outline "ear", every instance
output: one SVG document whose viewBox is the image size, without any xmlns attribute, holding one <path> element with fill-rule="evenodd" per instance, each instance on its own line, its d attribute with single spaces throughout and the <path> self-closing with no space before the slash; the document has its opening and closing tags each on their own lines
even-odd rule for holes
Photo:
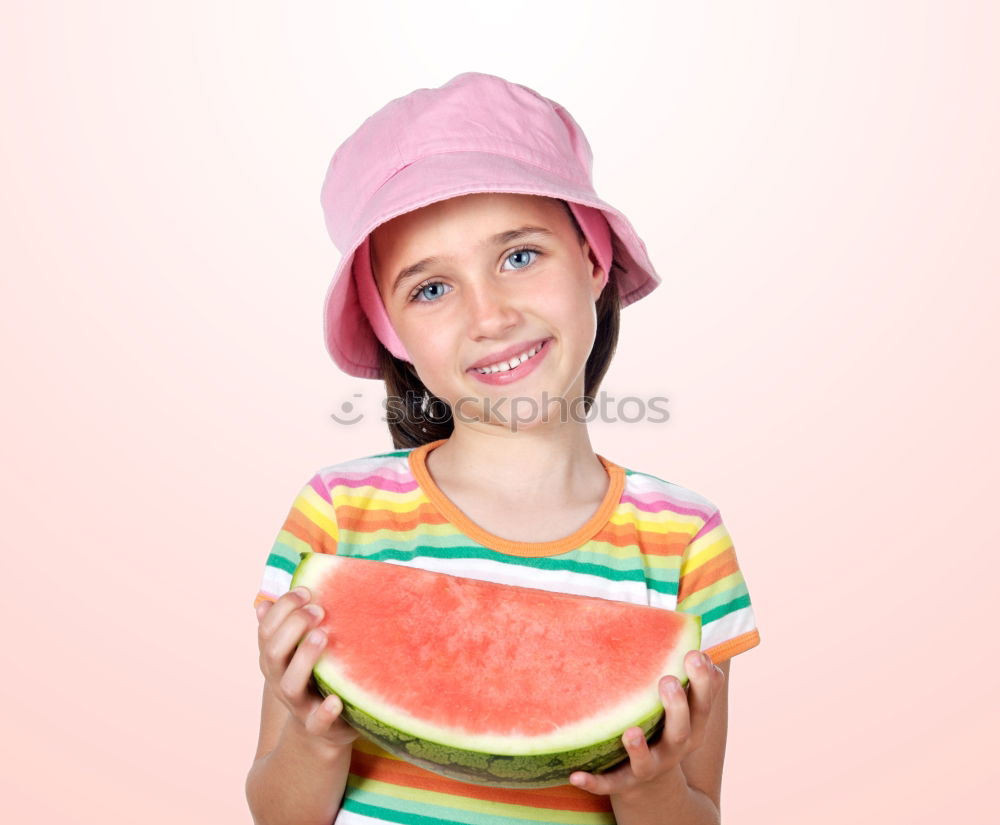
<svg viewBox="0 0 1000 825">
<path fill-rule="evenodd" d="M 582 242 L 582 248 L 584 255 L 590 266 L 590 271 L 589 275 L 592 294 L 595 303 L 603 291 L 605 278 L 603 268 L 597 260 L 589 245 L 589 242 L 584 239 Z"/>
</svg>

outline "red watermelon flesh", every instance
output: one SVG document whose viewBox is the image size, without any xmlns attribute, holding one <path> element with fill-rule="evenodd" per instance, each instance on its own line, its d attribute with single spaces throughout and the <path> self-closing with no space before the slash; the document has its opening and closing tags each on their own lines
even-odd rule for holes
<svg viewBox="0 0 1000 825">
<path fill-rule="evenodd" d="M 400 757 L 447 776 L 481 784 L 510 787 L 542 787 L 566 783 L 572 770 L 599 770 L 621 761 L 626 755 L 619 738 L 628 727 L 639 725 L 650 735 L 661 729 L 663 709 L 657 681 L 669 673 L 687 683 L 682 657 L 700 644 L 701 617 L 659 608 L 458 577 L 394 563 L 327 554 L 304 553 L 290 586 L 306 585 L 323 609 L 328 644 L 313 672 L 321 693 L 336 693 L 344 704 L 344 718 L 380 745 Z"/>
</svg>

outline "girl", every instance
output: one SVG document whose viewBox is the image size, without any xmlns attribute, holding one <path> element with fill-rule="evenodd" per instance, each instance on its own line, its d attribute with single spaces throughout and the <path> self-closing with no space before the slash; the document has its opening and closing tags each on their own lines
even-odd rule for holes
<svg viewBox="0 0 1000 825">
<path fill-rule="evenodd" d="M 576 122 L 561 105 L 499 77 L 471 72 L 392 101 L 369 119 L 336 151 L 321 191 L 328 231 L 344 255 L 326 297 L 325 342 L 336 363 L 350 375 L 385 381 L 393 450 L 324 467 L 303 486 L 269 554 L 256 599 L 261 669 L 265 677 L 259 743 L 245 791 L 255 822 L 271 825 L 360 825 L 364 823 L 620 823 L 718 823 L 726 733 L 730 658 L 760 643 L 747 588 L 717 506 L 690 489 L 612 462 L 593 451 L 585 421 L 616 346 L 620 308 L 649 294 L 660 282 L 631 223 L 592 190 L 590 146 Z M 687 691 L 671 676 L 660 682 L 667 723 L 657 742 L 648 744 L 637 727 L 624 732 L 628 762 L 599 776 L 577 771 L 557 788 L 522 790 L 491 788 L 450 780 L 391 757 L 342 721 L 336 696 L 321 698 L 309 679 L 326 641 L 321 611 L 305 588 L 288 589 L 301 550 L 352 555 L 492 581 L 608 598 L 696 613 L 702 617 L 702 649 L 686 656 Z"/>
</svg>

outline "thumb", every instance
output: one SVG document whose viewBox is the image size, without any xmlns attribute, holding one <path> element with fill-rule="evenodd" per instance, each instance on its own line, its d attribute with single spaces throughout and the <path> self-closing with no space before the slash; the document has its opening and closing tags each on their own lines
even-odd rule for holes
<svg viewBox="0 0 1000 825">
<path fill-rule="evenodd" d="M 255 613 L 258 621 L 263 617 L 270 608 L 272 602 L 264 600 L 255 607 Z"/>
</svg>

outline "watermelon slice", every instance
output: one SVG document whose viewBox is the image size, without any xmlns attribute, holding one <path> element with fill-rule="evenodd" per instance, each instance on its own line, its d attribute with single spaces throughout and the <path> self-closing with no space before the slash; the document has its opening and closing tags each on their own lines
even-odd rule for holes
<svg viewBox="0 0 1000 825">
<path fill-rule="evenodd" d="M 313 669 L 314 682 L 324 696 L 334 692 L 343 701 L 343 719 L 391 754 L 443 776 L 475 784 L 509 788 L 540 788 L 566 784 L 572 771 L 601 772 L 628 758 L 620 737 L 628 727 L 640 726 L 650 740 L 663 729 L 664 713 L 657 680 L 670 673 L 686 684 L 683 656 L 701 644 L 701 617 L 642 605 L 463 578 L 387 562 L 306 551 L 292 576 L 291 587 L 306 585 L 326 613 L 320 624 L 327 632 L 327 646 Z"/>
</svg>

